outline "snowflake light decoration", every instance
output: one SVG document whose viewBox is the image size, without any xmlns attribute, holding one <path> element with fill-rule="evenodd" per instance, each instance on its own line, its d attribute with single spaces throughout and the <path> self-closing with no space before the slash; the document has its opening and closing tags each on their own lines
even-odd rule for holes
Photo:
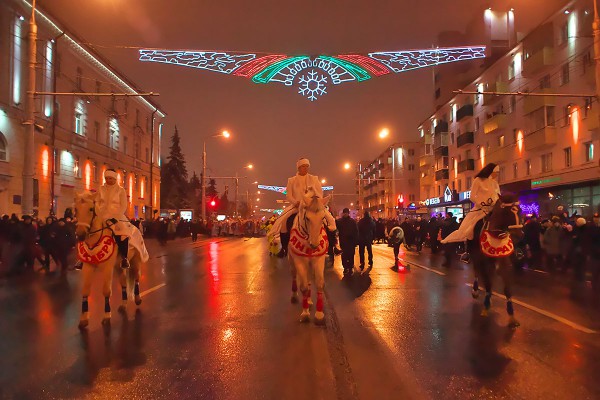
<svg viewBox="0 0 600 400">
<path fill-rule="evenodd" d="M 318 75 L 315 70 L 310 70 L 307 74 L 300 77 L 299 80 L 299 94 L 305 96 L 312 101 L 317 100 L 317 96 L 321 96 L 327 93 L 325 84 L 327 83 L 327 78 L 323 75 Z"/>
<path fill-rule="evenodd" d="M 193 51 L 144 49 L 140 50 L 140 61 L 172 64 L 249 78 L 253 83 L 262 84 L 275 82 L 288 86 L 298 86 L 298 93 L 313 101 L 326 94 L 328 84 L 337 85 L 348 82 L 362 82 L 392 73 L 398 73 L 448 63 L 486 58 L 486 46 L 470 46 L 466 47 L 441 48 L 384 52 L 374 52 L 366 54 L 340 54 L 332 56 L 326 55 L 311 56 L 307 55 L 288 55 L 276 53 L 253 53 L 218 51 Z"/>
</svg>

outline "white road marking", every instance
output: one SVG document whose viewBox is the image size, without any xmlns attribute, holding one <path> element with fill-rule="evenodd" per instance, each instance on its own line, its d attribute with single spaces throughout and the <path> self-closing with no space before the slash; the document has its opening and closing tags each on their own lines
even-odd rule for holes
<svg viewBox="0 0 600 400">
<path fill-rule="evenodd" d="M 530 310 L 538 313 L 562 323 L 582 332 L 592 334 L 599 333 L 596 331 L 578 324 L 567 319 L 547 311 L 526 303 L 513 298 L 512 302 Z M 506 299 L 504 295 L 496 292 L 492 292 L 493 295 L 501 298 Z M 465 283 L 466 286 L 472 287 L 473 285 L 470 283 Z"/>
<path fill-rule="evenodd" d="M 144 296 L 157 290 L 167 285 L 165 284 L 167 283 L 163 283 L 158 285 L 144 291 L 140 293 L 140 297 L 144 297 Z"/>
<path fill-rule="evenodd" d="M 413 265 L 417 267 L 437 274 L 441 276 L 446 276 L 446 273 L 442 272 L 426 266 L 416 263 L 412 261 L 408 261 L 407 259 L 400 259 L 409 265 L 413 266 Z M 379 254 L 382 256 L 390 259 L 393 260 L 393 256 L 392 255 L 384 254 Z"/>
</svg>

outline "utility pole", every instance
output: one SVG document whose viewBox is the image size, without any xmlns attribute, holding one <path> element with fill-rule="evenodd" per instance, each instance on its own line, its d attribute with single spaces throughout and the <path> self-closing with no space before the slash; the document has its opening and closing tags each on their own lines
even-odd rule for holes
<svg viewBox="0 0 600 400">
<path fill-rule="evenodd" d="M 36 75 L 37 27 L 35 19 L 36 1 L 32 0 L 32 10 L 29 23 L 28 42 L 28 76 L 27 93 L 25 103 L 24 142 L 24 163 L 22 175 L 23 183 L 22 215 L 31 215 L 33 212 L 33 188 L 35 144 L 35 107 L 34 98 L 36 86 Z"/>
<path fill-rule="evenodd" d="M 203 165 L 202 169 L 201 178 L 201 214 L 204 225 L 207 223 L 206 218 L 206 184 L 205 180 L 206 176 L 206 142 L 204 139 L 203 143 L 202 164 Z"/>
<path fill-rule="evenodd" d="M 238 198 L 239 180 L 238 174 L 236 171 L 235 180 L 236 185 L 235 188 L 235 210 L 234 217 L 236 217 L 239 215 L 238 212 Z"/>
</svg>

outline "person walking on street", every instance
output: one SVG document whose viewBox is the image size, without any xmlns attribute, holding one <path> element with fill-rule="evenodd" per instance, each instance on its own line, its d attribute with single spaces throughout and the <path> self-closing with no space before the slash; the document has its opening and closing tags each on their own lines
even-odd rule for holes
<svg viewBox="0 0 600 400">
<path fill-rule="evenodd" d="M 415 226 L 415 244 L 417 253 L 420 253 L 422 251 L 423 243 L 425 239 L 427 227 L 427 223 L 419 216 L 416 221 Z"/>
<path fill-rule="evenodd" d="M 358 227 L 359 239 L 359 247 L 360 267 L 361 271 L 364 270 L 365 262 L 365 257 L 364 252 L 366 248 L 368 255 L 368 262 L 369 268 L 373 268 L 373 258 L 372 243 L 374 238 L 376 227 L 375 221 L 371 217 L 368 211 L 364 211 L 364 217 L 357 223 Z"/>
<path fill-rule="evenodd" d="M 354 268 L 354 262 L 355 248 L 358 242 L 359 236 L 358 227 L 356 221 L 350 217 L 348 208 L 344 208 L 342 212 L 342 217 L 335 222 L 339 233 L 339 242 L 342 252 L 342 263 L 344 271 L 344 276 L 351 276 Z"/>
<path fill-rule="evenodd" d="M 458 229 L 458 224 L 455 218 L 451 212 L 448 212 L 446 217 L 442 225 L 441 230 L 441 235 L 442 241 L 452 233 Z M 456 244 L 451 242 L 444 244 L 444 254 L 445 260 L 442 266 L 447 267 L 451 266 L 451 258 L 456 252 Z"/>
<path fill-rule="evenodd" d="M 400 260 L 399 259 L 400 247 L 405 241 L 405 237 L 403 229 L 399 226 L 394 226 L 396 227 L 392 228 L 388 235 L 388 242 L 392 245 L 393 249 L 394 257 L 395 260 L 394 267 L 397 267 Z"/>
</svg>

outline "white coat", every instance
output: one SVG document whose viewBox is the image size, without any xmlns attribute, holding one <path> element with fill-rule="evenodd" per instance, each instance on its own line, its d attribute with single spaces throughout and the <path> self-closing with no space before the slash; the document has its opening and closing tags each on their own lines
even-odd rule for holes
<svg viewBox="0 0 600 400">
<path fill-rule="evenodd" d="M 124 188 L 123 188 L 117 184 L 111 185 L 107 185 L 105 184 L 98 189 L 96 200 L 96 212 L 100 218 L 104 221 L 115 218 L 118 222 L 112 227 L 114 233 L 121 236 L 131 236 L 131 225 L 125 215 L 128 205 L 127 196 Z"/>
<path fill-rule="evenodd" d="M 309 187 L 312 187 L 315 193 L 318 197 L 323 198 L 323 193 L 321 183 L 318 176 L 307 174 L 303 176 L 297 174 L 289 179 L 288 178 L 286 198 L 293 206 L 302 201 L 303 197 L 307 191 Z"/>
<path fill-rule="evenodd" d="M 458 230 L 453 232 L 440 242 L 445 243 L 462 242 L 466 240 L 473 240 L 475 226 L 493 207 L 499 197 L 500 191 L 498 182 L 492 178 L 475 178 L 472 184 L 470 198 L 474 204 L 474 208 L 467 213 Z"/>
</svg>

